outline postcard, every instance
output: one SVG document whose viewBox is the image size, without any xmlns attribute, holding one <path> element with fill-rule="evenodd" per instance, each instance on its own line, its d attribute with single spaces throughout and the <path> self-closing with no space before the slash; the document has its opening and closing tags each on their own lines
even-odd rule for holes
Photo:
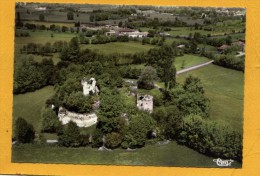
<svg viewBox="0 0 260 176">
<path fill-rule="evenodd" d="M 248 42 L 252 41 L 250 21 L 250 5 L 227 5 L 215 3 L 214 5 L 174 4 L 137 4 L 81 2 L 18 2 L 12 2 L 13 29 L 10 33 L 13 39 L 12 47 L 8 50 L 10 61 L 4 63 L 10 77 L 2 79 L 8 86 L 1 93 L 3 97 L 1 109 L 7 106 L 3 100 L 8 99 L 8 112 L 3 118 L 5 126 L 0 125 L 6 144 L 0 144 L 7 154 L 2 156 L 1 163 L 9 167 L 0 169 L 2 174 L 35 174 L 60 175 L 105 174 L 113 175 L 134 173 L 141 175 L 178 173 L 193 174 L 202 170 L 201 174 L 212 172 L 224 175 L 249 173 L 246 169 L 257 151 L 257 127 L 255 110 L 258 100 L 250 91 L 259 92 L 256 79 L 258 74 L 257 61 L 252 60 L 253 46 Z M 9 87 L 7 94 L 3 94 Z"/>
</svg>

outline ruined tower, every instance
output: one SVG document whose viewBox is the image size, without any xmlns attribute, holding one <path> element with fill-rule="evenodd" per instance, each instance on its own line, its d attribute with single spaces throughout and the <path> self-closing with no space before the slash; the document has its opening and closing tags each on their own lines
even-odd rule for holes
<svg viewBox="0 0 260 176">
<path fill-rule="evenodd" d="M 141 110 L 148 111 L 146 112 L 152 113 L 153 109 L 153 96 L 149 95 L 142 95 L 138 94 L 137 97 L 137 108 Z"/>
<path fill-rule="evenodd" d="M 97 86 L 96 87 L 96 82 L 95 78 L 91 78 L 88 80 L 85 78 L 84 77 L 81 81 L 82 87 L 83 85 L 83 93 L 86 97 L 87 96 L 91 94 L 98 94 L 99 92 L 99 90 Z"/>
</svg>

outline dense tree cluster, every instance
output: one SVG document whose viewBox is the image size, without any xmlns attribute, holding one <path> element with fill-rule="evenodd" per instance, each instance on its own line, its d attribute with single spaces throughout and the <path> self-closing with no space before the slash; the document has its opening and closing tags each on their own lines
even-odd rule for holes
<svg viewBox="0 0 260 176">
<path fill-rule="evenodd" d="M 155 120 L 157 121 L 157 126 L 158 124 L 160 130 L 158 134 L 164 136 L 164 138 L 169 139 L 176 140 L 181 125 L 183 121 L 183 114 L 177 107 L 173 105 L 168 105 L 170 106 L 161 106 L 155 109 L 152 115 Z"/>
<path fill-rule="evenodd" d="M 30 58 L 26 58 L 22 59 L 21 64 L 16 64 L 15 67 L 16 67 L 14 75 L 14 87 L 13 91 L 15 94 L 20 93 L 24 93 L 29 91 L 33 91 L 43 87 L 43 86 L 50 85 L 54 85 L 56 82 L 56 76 L 55 74 L 57 70 L 54 66 L 52 59 L 44 59 L 39 63 L 35 61 L 32 57 L 28 57 Z"/>
<path fill-rule="evenodd" d="M 232 56 L 233 55 L 223 55 L 225 56 L 216 57 L 215 61 L 214 59 L 214 64 L 219 65 L 224 67 L 233 69 L 241 71 L 244 71 L 244 66 L 245 62 L 244 58 Z"/>
<path fill-rule="evenodd" d="M 190 114 L 194 114 L 199 115 L 204 117 L 208 117 L 209 115 L 209 99 L 206 98 L 204 94 L 204 89 L 201 82 L 199 78 L 190 76 L 188 76 L 185 81 L 184 85 L 176 87 L 176 89 L 172 90 L 170 93 L 165 95 L 167 99 L 173 100 L 176 104 L 179 109 L 183 114 L 185 116 Z"/>
<path fill-rule="evenodd" d="M 234 159 L 238 161 L 242 161 L 242 137 L 240 133 L 233 130 L 228 126 L 223 124 L 212 121 L 206 120 L 198 116 L 187 116 L 184 120 L 183 124 L 180 129 L 179 135 L 177 139 L 178 143 L 184 144 L 200 152 L 213 157 L 217 157 L 230 159 Z"/>
</svg>

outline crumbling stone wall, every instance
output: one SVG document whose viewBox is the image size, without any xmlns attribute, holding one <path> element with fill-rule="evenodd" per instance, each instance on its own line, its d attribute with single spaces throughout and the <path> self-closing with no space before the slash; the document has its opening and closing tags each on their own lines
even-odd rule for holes
<svg viewBox="0 0 260 176">
<path fill-rule="evenodd" d="M 58 116 L 59 119 L 62 123 L 64 125 L 72 121 L 76 123 L 78 127 L 89 127 L 97 123 L 97 119 L 98 119 L 97 115 L 94 113 L 87 114 L 83 114 L 72 112 L 69 111 L 64 108 L 60 107 L 59 109 Z"/>
<path fill-rule="evenodd" d="M 148 111 L 150 113 L 152 113 L 153 109 L 153 96 L 149 95 L 142 95 L 138 94 L 137 97 L 137 108 L 141 110 Z"/>
<path fill-rule="evenodd" d="M 97 86 L 96 87 L 96 82 L 95 78 L 91 78 L 88 80 L 85 78 L 84 77 L 81 81 L 81 83 L 83 87 L 83 94 L 86 96 L 90 95 L 91 93 L 94 94 L 98 94 L 99 92 L 99 90 Z"/>
</svg>

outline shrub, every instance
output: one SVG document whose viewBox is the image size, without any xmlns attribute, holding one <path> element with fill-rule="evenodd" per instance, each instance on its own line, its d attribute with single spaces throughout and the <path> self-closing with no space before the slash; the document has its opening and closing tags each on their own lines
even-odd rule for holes
<svg viewBox="0 0 260 176">
<path fill-rule="evenodd" d="M 19 144 L 20 143 L 29 143 L 33 142 L 35 137 L 35 133 L 34 129 L 32 125 L 28 123 L 27 122 L 26 120 L 20 117 L 19 116 L 15 123 L 15 137 Z"/>
</svg>

